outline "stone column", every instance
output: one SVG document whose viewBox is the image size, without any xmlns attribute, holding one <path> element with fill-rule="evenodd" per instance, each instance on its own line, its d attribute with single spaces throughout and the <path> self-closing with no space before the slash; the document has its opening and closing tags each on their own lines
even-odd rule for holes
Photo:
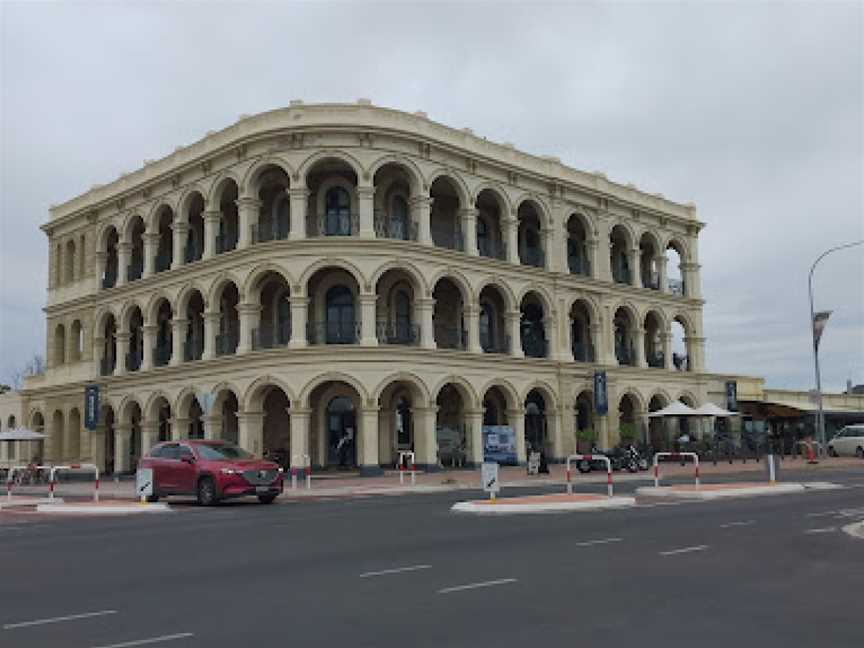
<svg viewBox="0 0 864 648">
<path fill-rule="evenodd" d="M 104 356 L 105 338 L 103 337 L 94 337 L 92 340 L 92 355 L 94 370 L 94 375 L 99 376 L 101 375 L 101 367 Z"/>
<path fill-rule="evenodd" d="M 507 248 L 507 261 L 517 265 L 520 263 L 518 241 L 518 221 L 515 208 L 511 217 L 503 220 L 502 227 L 504 231 Z"/>
<path fill-rule="evenodd" d="M 507 419 L 515 433 L 517 456 L 518 464 L 523 465 L 527 462 L 524 422 L 525 409 L 521 407 L 514 409 L 509 409 L 506 411 Z"/>
<path fill-rule="evenodd" d="M 107 252 L 103 251 L 99 251 L 95 253 L 96 267 L 96 280 L 97 290 L 101 290 L 103 286 L 103 280 L 107 264 Z"/>
<path fill-rule="evenodd" d="M 176 222 L 172 225 L 173 247 L 171 268 L 176 269 L 180 267 L 184 264 L 186 247 L 189 228 L 188 223 L 184 222 Z"/>
<path fill-rule="evenodd" d="M 256 198 L 249 196 L 242 196 L 236 202 L 238 209 L 238 249 L 243 249 L 249 247 L 251 243 L 251 228 L 253 224 L 258 224 L 259 210 L 262 202 Z"/>
<path fill-rule="evenodd" d="M 688 355 L 689 370 L 693 372 L 700 372 L 704 371 L 704 360 L 703 355 L 704 351 L 705 337 L 699 337 L 691 336 L 684 339 Z"/>
<path fill-rule="evenodd" d="M 118 274 L 116 284 L 118 286 L 125 285 L 128 281 L 128 269 L 131 258 L 131 243 L 125 242 L 120 242 L 117 247 L 118 251 Z"/>
<path fill-rule="evenodd" d="M 635 367 L 645 368 L 648 366 L 647 362 L 645 346 L 645 334 L 646 332 L 644 328 L 640 326 L 635 328 L 633 333 L 634 339 L 634 351 L 636 356 Z"/>
<path fill-rule="evenodd" d="M 116 351 L 117 355 L 115 360 L 114 375 L 117 376 L 121 375 L 126 372 L 126 357 L 129 351 L 129 346 L 131 334 L 124 332 L 120 332 L 116 334 Z"/>
<path fill-rule="evenodd" d="M 667 293 L 669 292 L 668 284 L 667 265 L 668 260 L 665 255 L 662 254 L 657 257 L 659 281 L 659 288 L 660 292 Z"/>
<path fill-rule="evenodd" d="M 413 220 L 417 223 L 418 233 L 418 242 L 425 245 L 433 245 L 431 234 L 431 208 L 433 201 L 432 197 L 424 196 L 415 196 L 410 199 L 410 203 Z"/>
<path fill-rule="evenodd" d="M 288 190 L 290 209 L 290 227 L 289 238 L 292 240 L 301 240 L 307 238 L 307 216 L 308 200 L 310 192 L 305 186 L 297 186 Z"/>
<path fill-rule="evenodd" d="M 374 198 L 375 190 L 374 186 L 358 186 L 357 190 L 359 206 L 359 238 L 375 238 L 374 219 Z"/>
<path fill-rule="evenodd" d="M 639 262 L 639 247 L 633 247 L 627 251 L 627 255 L 630 272 L 630 285 L 634 287 L 641 287 L 641 272 Z"/>
<path fill-rule="evenodd" d="M 436 349 L 437 347 L 434 336 L 434 326 L 433 317 L 435 300 L 430 298 L 424 298 L 417 301 L 417 305 L 420 315 L 420 344 L 423 349 Z"/>
<path fill-rule="evenodd" d="M 158 249 L 159 235 L 154 233 L 146 233 L 143 235 L 144 257 L 143 279 L 153 275 L 155 267 L 155 257 Z"/>
<path fill-rule="evenodd" d="M 360 427 L 357 451 L 357 459 L 360 470 L 361 476 L 375 476 L 383 473 L 379 465 L 378 426 L 379 408 L 364 407 L 360 411 Z"/>
<path fill-rule="evenodd" d="M 478 210 L 473 207 L 460 210 L 460 216 L 466 253 L 471 256 L 478 256 L 479 253 L 477 245 L 476 231 L 477 223 Z"/>
<path fill-rule="evenodd" d="M 672 360 L 672 335 L 669 331 L 662 335 L 662 349 L 664 357 L 664 370 L 670 371 L 674 369 L 674 366 Z"/>
<path fill-rule="evenodd" d="M 464 414 L 466 426 L 466 437 L 467 449 L 466 466 L 478 469 L 483 462 L 484 455 L 483 450 L 482 427 L 483 417 L 483 409 L 465 410 Z"/>
<path fill-rule="evenodd" d="M 188 438 L 188 432 L 190 420 L 187 418 L 175 417 L 169 420 L 170 425 L 171 441 L 179 441 Z"/>
<path fill-rule="evenodd" d="M 202 421 L 204 429 L 204 438 L 210 440 L 217 440 L 222 438 L 222 419 L 220 415 L 211 413 L 202 417 Z"/>
<path fill-rule="evenodd" d="M 143 335 L 143 345 L 141 369 L 143 371 L 147 371 L 153 369 L 153 355 L 156 335 L 158 327 L 154 324 L 147 324 L 142 327 Z"/>
<path fill-rule="evenodd" d="M 556 408 L 547 408 L 546 416 L 547 432 L 548 437 L 551 443 L 551 455 L 550 460 L 559 463 L 564 460 L 564 441 L 561 426 L 561 412 Z"/>
<path fill-rule="evenodd" d="M 307 334 L 308 310 L 310 302 L 310 298 L 303 296 L 290 296 L 291 322 L 291 334 L 289 344 L 289 348 L 293 349 L 304 348 L 308 345 Z"/>
<path fill-rule="evenodd" d="M 216 357 L 216 338 L 219 328 L 220 316 L 219 312 L 208 311 L 204 313 L 203 319 L 204 321 L 204 346 L 202 356 L 202 360 L 208 360 Z"/>
<path fill-rule="evenodd" d="M 90 432 L 90 460 L 99 468 L 100 474 L 104 473 L 106 469 L 105 442 L 105 437 L 106 431 L 104 425 L 98 425 L 95 429 Z"/>
<path fill-rule="evenodd" d="M 553 264 L 554 253 L 553 244 L 553 233 L 550 229 L 543 227 L 540 231 L 540 237 L 543 256 L 543 261 L 542 268 L 553 272 L 558 271 Z"/>
<path fill-rule="evenodd" d="M 576 452 L 575 410 L 573 405 L 568 403 L 562 403 L 560 411 L 560 430 L 562 454 L 560 458 L 563 462 L 566 457 Z"/>
<path fill-rule="evenodd" d="M 521 312 L 517 310 L 507 312 L 505 317 L 511 340 L 511 356 L 519 358 L 524 358 L 524 353 L 521 344 Z"/>
<path fill-rule="evenodd" d="M 416 464 L 418 469 L 433 472 L 439 470 L 437 451 L 437 438 L 436 423 L 438 407 L 436 406 L 426 408 L 416 407 L 412 409 L 413 421 L 415 425 L 414 434 L 414 448 L 416 456 Z"/>
<path fill-rule="evenodd" d="M 290 466 L 298 468 L 298 477 L 301 473 L 300 470 L 306 467 L 305 461 L 301 455 L 309 455 L 309 464 L 311 465 L 310 429 L 311 409 L 307 408 L 290 408 Z"/>
<path fill-rule="evenodd" d="M 158 422 L 141 422 L 141 457 L 145 456 L 149 451 L 158 441 Z"/>
<path fill-rule="evenodd" d="M 263 412 L 238 412 L 237 416 L 238 420 L 238 440 L 240 446 L 254 455 L 260 457 L 263 450 L 263 422 L 264 416 Z"/>
<path fill-rule="evenodd" d="M 600 263 L 598 251 L 600 249 L 596 238 L 592 238 L 586 243 L 589 266 L 589 276 L 596 279 L 600 277 L 599 270 Z"/>
<path fill-rule="evenodd" d="M 204 240 L 203 259 L 209 259 L 216 255 L 216 241 L 219 230 L 219 226 L 221 219 L 221 213 L 218 208 L 205 210 L 202 215 L 204 224 Z"/>
<path fill-rule="evenodd" d="M 174 317 L 171 322 L 172 330 L 172 353 L 170 361 L 170 366 L 176 366 L 183 362 L 184 352 L 184 344 L 187 330 L 188 320 Z"/>
<path fill-rule="evenodd" d="M 364 346 L 378 346 L 378 342 L 376 334 L 376 311 L 377 295 L 373 294 L 361 294 L 359 297 L 361 308 L 361 338 L 360 343 Z"/>
<path fill-rule="evenodd" d="M 252 348 L 251 342 L 252 336 L 252 329 L 255 327 L 261 308 L 258 304 L 248 303 L 238 304 L 238 315 L 240 327 L 237 354 L 248 353 Z"/>
<path fill-rule="evenodd" d="M 547 345 L 547 352 L 546 357 L 550 359 L 556 359 L 558 350 L 557 343 L 557 334 L 555 328 L 555 312 L 553 312 L 544 317 L 542 322 Z"/>
<path fill-rule="evenodd" d="M 572 334 L 571 321 L 569 313 L 565 310 L 565 303 L 562 299 L 559 305 L 558 312 L 565 313 L 565 316 L 557 318 L 559 323 L 557 328 L 558 332 L 558 352 L 557 357 L 560 362 L 574 362 L 575 360 L 573 355 L 571 338 Z"/>
<path fill-rule="evenodd" d="M 467 328 L 467 350 L 471 353 L 483 353 L 479 337 L 479 316 L 480 310 L 477 305 L 471 304 L 464 308 L 463 313 L 465 320 L 465 324 Z"/>
<path fill-rule="evenodd" d="M 115 425 L 115 442 L 114 473 L 125 473 L 131 470 L 130 454 L 131 444 L 131 437 L 132 431 L 130 425 Z"/>
</svg>

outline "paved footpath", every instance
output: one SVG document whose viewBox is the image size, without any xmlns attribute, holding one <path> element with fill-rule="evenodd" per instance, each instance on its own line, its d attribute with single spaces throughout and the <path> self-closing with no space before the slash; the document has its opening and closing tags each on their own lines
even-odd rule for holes
<svg viewBox="0 0 864 648">
<path fill-rule="evenodd" d="M 480 490 L 411 494 L 398 497 L 285 500 L 273 507 L 245 501 L 209 509 L 180 505 L 183 514 L 99 519 L 40 518 L 35 522 L 0 525 L 0 647 L 117 648 L 122 646 L 219 647 L 290 645 L 309 647 L 346 645 L 377 648 L 573 646 L 685 648 L 727 648 L 731 645 L 765 648 L 861 648 L 862 626 L 855 604 L 864 589 L 864 540 L 845 533 L 842 528 L 864 520 L 864 466 L 807 473 L 844 485 L 845 489 L 775 497 L 637 507 L 623 510 L 532 516 L 478 517 L 450 513 L 451 504 Z M 603 492 L 605 484 L 584 482 L 585 491 Z M 622 483 L 622 491 L 633 490 L 635 483 Z"/>
</svg>

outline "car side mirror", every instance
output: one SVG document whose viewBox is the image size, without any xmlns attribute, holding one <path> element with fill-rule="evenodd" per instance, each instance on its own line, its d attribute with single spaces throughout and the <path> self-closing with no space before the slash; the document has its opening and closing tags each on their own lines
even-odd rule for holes
<svg viewBox="0 0 864 648">
<path fill-rule="evenodd" d="M 183 462 L 191 465 L 194 464 L 195 460 L 193 456 L 186 455 L 179 458 Z"/>
</svg>

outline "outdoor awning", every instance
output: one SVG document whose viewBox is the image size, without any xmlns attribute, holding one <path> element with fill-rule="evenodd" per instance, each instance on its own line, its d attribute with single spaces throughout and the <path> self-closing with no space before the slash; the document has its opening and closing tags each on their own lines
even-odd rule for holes
<svg viewBox="0 0 864 648">
<path fill-rule="evenodd" d="M 698 414 L 703 416 L 722 417 L 726 417 L 737 416 L 737 413 L 728 411 L 712 403 L 708 402 L 693 410 Z"/>
<path fill-rule="evenodd" d="M 651 418 L 685 416 L 701 416 L 698 412 L 679 401 L 675 401 L 663 409 L 650 413 L 648 418 Z"/>
<path fill-rule="evenodd" d="M 15 428 L 0 433 L 0 441 L 32 441 L 45 439 L 47 435 L 25 428 Z"/>
</svg>

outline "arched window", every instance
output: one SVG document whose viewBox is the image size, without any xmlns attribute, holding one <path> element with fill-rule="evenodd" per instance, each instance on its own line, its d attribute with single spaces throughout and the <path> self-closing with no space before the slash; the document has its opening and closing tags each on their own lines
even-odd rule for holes
<svg viewBox="0 0 864 648">
<path fill-rule="evenodd" d="M 483 349 L 486 350 L 492 347 L 494 336 L 493 337 L 494 318 L 490 312 L 490 304 L 482 302 L 479 317 L 479 328 L 480 344 Z"/>
<path fill-rule="evenodd" d="M 405 199 L 402 195 L 397 194 L 393 196 L 391 203 L 389 229 L 390 238 L 400 240 L 409 240 L 408 214 L 408 205 Z"/>
<path fill-rule="evenodd" d="M 485 218 L 481 217 L 478 217 L 476 223 L 476 235 L 478 251 L 481 256 L 489 257 L 492 256 L 488 224 Z"/>
<path fill-rule="evenodd" d="M 396 437 L 397 447 L 404 449 L 410 448 L 412 441 L 412 421 L 411 417 L 410 404 L 405 397 L 400 397 L 396 403 L 395 412 L 395 417 Z"/>
<path fill-rule="evenodd" d="M 341 187 L 333 187 L 327 191 L 325 199 L 325 219 L 326 235 L 331 236 L 349 236 L 352 234 L 350 209 L 351 205 L 350 197 L 347 191 Z"/>
<path fill-rule="evenodd" d="M 395 296 L 395 321 L 397 341 L 404 343 L 412 339 L 411 332 L 411 299 L 408 293 L 403 290 L 399 290 Z"/>
<path fill-rule="evenodd" d="M 357 338 L 355 325 L 354 306 L 354 298 L 350 290 L 344 286 L 336 286 L 327 291 L 326 298 L 326 343 L 331 344 L 346 344 L 355 343 Z"/>
</svg>

